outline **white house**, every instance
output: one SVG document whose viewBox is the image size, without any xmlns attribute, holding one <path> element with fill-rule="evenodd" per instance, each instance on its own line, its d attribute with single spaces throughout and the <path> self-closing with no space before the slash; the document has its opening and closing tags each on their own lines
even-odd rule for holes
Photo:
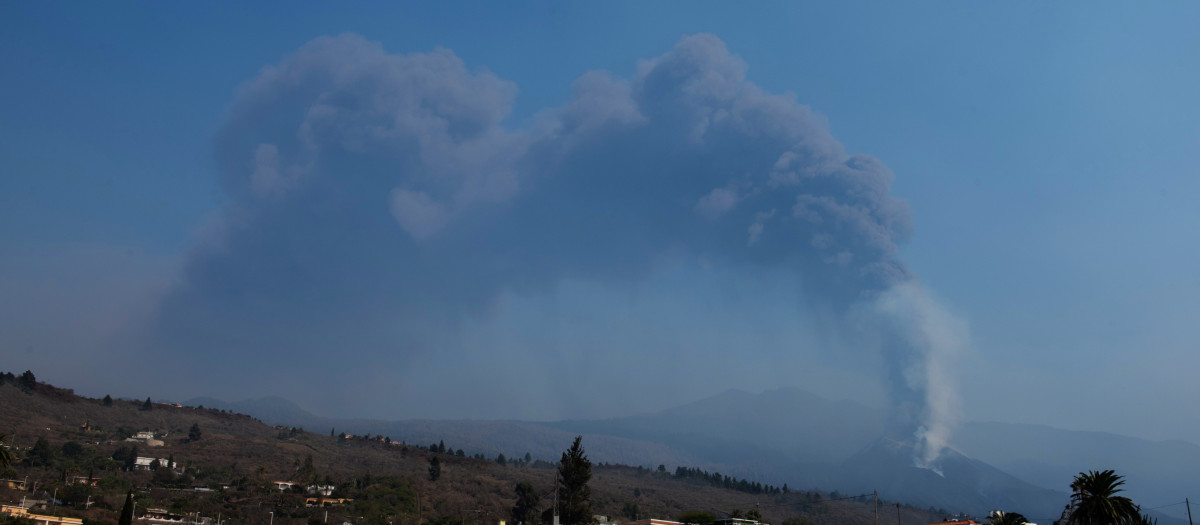
<svg viewBox="0 0 1200 525">
<path fill-rule="evenodd" d="M 149 470 L 154 462 L 157 461 L 160 468 L 176 469 L 177 463 L 173 463 L 167 458 L 139 457 L 136 458 L 135 465 L 135 469 Z"/>
</svg>

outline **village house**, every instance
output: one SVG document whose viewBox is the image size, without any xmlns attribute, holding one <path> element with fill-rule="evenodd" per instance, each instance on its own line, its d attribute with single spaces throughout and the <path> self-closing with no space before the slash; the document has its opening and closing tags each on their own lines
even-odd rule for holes
<svg viewBox="0 0 1200 525">
<path fill-rule="evenodd" d="M 143 443 L 151 447 L 157 447 L 164 446 L 166 442 L 155 438 L 154 432 L 142 431 L 137 433 L 133 436 L 126 439 L 127 442 Z"/>
<path fill-rule="evenodd" d="M 333 485 L 309 485 L 307 488 L 307 494 L 317 495 L 325 497 L 331 496 L 333 492 L 337 487 Z"/>
<path fill-rule="evenodd" d="M 36 514 L 30 513 L 27 508 L 13 505 L 1 505 L 0 512 L 18 518 L 24 518 L 32 520 L 38 525 L 82 525 L 83 520 L 78 518 L 73 518 Z"/>
<path fill-rule="evenodd" d="M 282 492 L 286 492 L 292 489 L 292 488 L 300 485 L 300 483 L 292 481 L 274 481 L 273 483 L 278 490 Z"/>
<path fill-rule="evenodd" d="M 196 515 L 182 515 L 170 513 L 167 509 L 155 508 L 148 508 L 138 520 L 139 521 L 156 525 L 173 525 L 186 523 L 190 525 L 209 525 L 213 519 L 207 517 L 203 517 Z"/>
<path fill-rule="evenodd" d="M 345 503 L 353 501 L 352 499 L 344 498 L 328 498 L 310 497 L 306 499 L 306 507 L 328 507 L 344 505 Z"/>
<path fill-rule="evenodd" d="M 166 468 L 174 470 L 178 463 L 172 462 L 167 458 L 140 457 L 140 456 L 135 459 L 135 469 L 140 470 L 150 470 L 156 461 L 159 468 Z"/>
<path fill-rule="evenodd" d="M 97 486 L 101 478 L 99 477 L 78 476 L 74 476 L 69 479 L 71 484 L 87 485 L 92 486 Z"/>
<path fill-rule="evenodd" d="M 644 519 L 640 520 L 627 522 L 623 525 L 684 525 L 683 523 L 674 521 L 654 519 Z"/>
<path fill-rule="evenodd" d="M 740 518 L 723 518 L 715 521 L 712 525 L 770 525 L 756 520 Z"/>
</svg>

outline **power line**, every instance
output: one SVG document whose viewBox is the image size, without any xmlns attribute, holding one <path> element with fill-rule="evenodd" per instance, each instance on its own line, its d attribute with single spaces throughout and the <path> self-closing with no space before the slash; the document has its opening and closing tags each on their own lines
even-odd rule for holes
<svg viewBox="0 0 1200 525">
<path fill-rule="evenodd" d="M 1152 510 L 1179 505 L 1187 503 L 1184 501 L 1180 501 L 1182 502 L 1178 502 L 1154 507 L 1145 508 L 1144 510 Z"/>
</svg>

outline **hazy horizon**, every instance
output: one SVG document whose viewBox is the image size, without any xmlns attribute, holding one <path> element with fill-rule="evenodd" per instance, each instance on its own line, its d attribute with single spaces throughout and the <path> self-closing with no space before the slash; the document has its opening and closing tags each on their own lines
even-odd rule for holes
<svg viewBox="0 0 1200 525">
<path fill-rule="evenodd" d="M 596 419 L 663 410 L 735 388 L 751 392 L 791 387 L 884 409 L 937 450 L 960 421 L 997 421 L 1200 443 L 1200 421 L 1186 416 L 1200 393 L 1200 300 L 1200 106 L 1192 92 L 1200 79 L 1196 5 L 871 3 L 826 5 L 663 3 L 570 5 L 285 4 L 147 6 L 8 4 L 0 8 L 0 61 L 12 75 L 0 88 L 0 352 L 5 368 L 98 397 L 243 400 L 275 394 L 317 414 L 384 419 Z"/>
</svg>

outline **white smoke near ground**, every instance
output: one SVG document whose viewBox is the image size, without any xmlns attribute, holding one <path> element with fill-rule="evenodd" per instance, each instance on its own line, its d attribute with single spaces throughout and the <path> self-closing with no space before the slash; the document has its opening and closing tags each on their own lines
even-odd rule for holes
<svg viewBox="0 0 1200 525">
<path fill-rule="evenodd" d="M 959 387 L 955 374 L 957 362 L 969 346 L 969 331 L 965 321 L 951 313 L 918 282 L 909 281 L 893 286 L 875 300 L 875 311 L 885 319 L 895 337 L 902 338 L 910 350 L 902 365 L 901 376 L 903 387 L 919 396 L 921 405 L 915 415 L 917 426 L 915 431 L 914 460 L 916 466 L 940 472 L 937 467 L 937 460 L 948 443 L 961 414 Z"/>
</svg>

